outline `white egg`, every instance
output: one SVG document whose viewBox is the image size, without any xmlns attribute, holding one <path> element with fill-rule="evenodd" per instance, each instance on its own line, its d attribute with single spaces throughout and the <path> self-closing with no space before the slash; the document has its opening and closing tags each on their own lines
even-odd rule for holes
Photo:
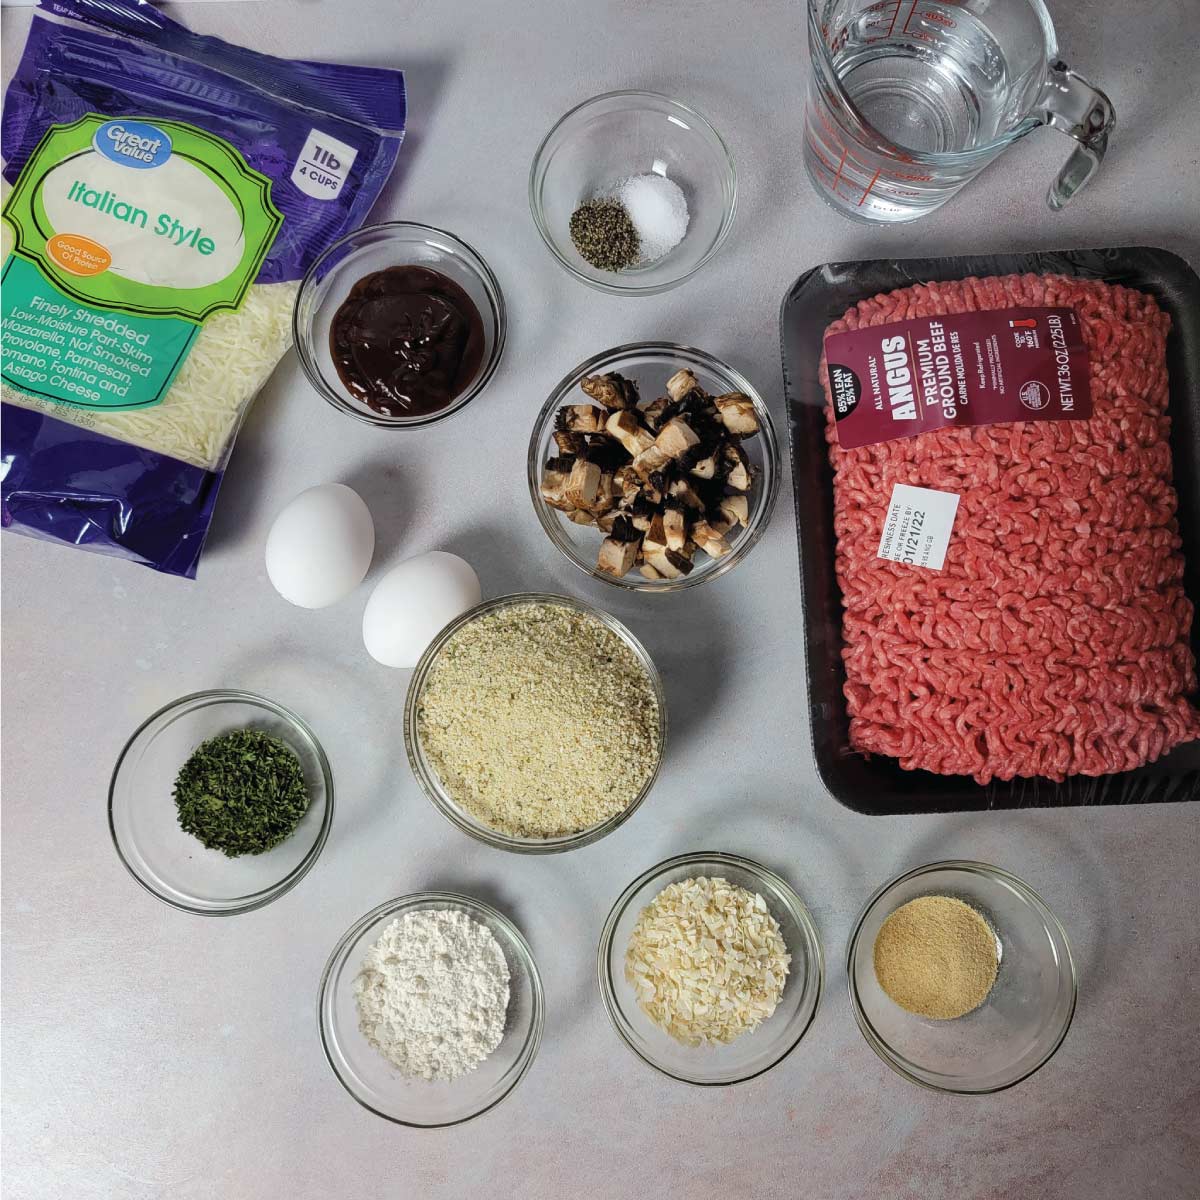
<svg viewBox="0 0 1200 1200">
<path fill-rule="evenodd" d="M 384 665 L 397 668 L 414 668 L 423 652 L 442 629 L 458 616 L 481 601 L 481 589 L 477 575 L 469 564 L 455 554 L 433 551 L 406 560 L 391 570 L 379 581 L 368 600 L 363 617 L 363 641 L 370 655 Z"/>
<path fill-rule="evenodd" d="M 297 606 L 310 609 L 327 607 L 348 596 L 364 579 L 374 554 L 375 532 L 371 514 L 362 498 L 350 487 L 338 483 L 318 485 L 299 494 L 278 514 L 267 536 L 264 561 L 270 582 L 285 599 Z"/>
</svg>

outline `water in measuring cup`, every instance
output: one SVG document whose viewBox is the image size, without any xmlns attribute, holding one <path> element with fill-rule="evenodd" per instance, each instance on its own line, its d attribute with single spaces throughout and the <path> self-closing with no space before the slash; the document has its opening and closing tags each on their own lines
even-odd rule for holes
<svg viewBox="0 0 1200 1200">
<path fill-rule="evenodd" d="M 821 81 L 814 81 L 808 122 L 806 162 L 819 192 L 847 215 L 873 221 L 907 221 L 942 204 L 980 168 L 977 162 L 938 169 L 904 163 L 904 150 L 952 154 L 988 144 L 1018 125 L 1037 93 L 1041 64 L 1030 54 L 1009 55 L 994 30 L 964 6 L 928 0 L 883 0 L 855 13 L 840 27 L 826 32 L 839 85 L 872 127 L 895 145 L 898 154 L 876 154 L 869 139 L 837 121 L 823 101 Z"/>
</svg>

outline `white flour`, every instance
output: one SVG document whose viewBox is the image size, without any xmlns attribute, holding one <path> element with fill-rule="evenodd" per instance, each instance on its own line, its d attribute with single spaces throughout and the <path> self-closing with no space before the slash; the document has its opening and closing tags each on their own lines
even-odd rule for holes
<svg viewBox="0 0 1200 1200">
<path fill-rule="evenodd" d="M 502 949 L 489 929 L 461 911 L 409 912 L 391 921 L 366 955 L 354 984 L 361 1033 L 407 1077 L 449 1081 L 475 1068 L 495 1050 L 503 1036 L 510 993 L 510 974 Z"/>
</svg>

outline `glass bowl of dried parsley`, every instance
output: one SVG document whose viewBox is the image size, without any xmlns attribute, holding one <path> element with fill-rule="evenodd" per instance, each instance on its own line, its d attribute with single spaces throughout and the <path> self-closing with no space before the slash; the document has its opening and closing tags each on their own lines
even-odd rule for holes
<svg viewBox="0 0 1200 1200">
<path fill-rule="evenodd" d="M 232 915 L 262 907 L 291 889 L 309 870 L 325 845 L 333 816 L 334 790 L 328 761 L 312 730 L 295 713 L 268 699 L 245 691 L 213 690 L 184 696 L 151 715 L 132 735 L 116 761 L 109 792 L 109 826 L 118 856 L 139 884 L 162 901 L 181 910 L 208 915 Z"/>
<path fill-rule="evenodd" d="M 851 937 L 847 953 L 848 988 L 856 1020 L 868 1044 L 896 1073 L 928 1089 L 959 1094 L 988 1094 L 1016 1085 L 1046 1064 L 1067 1037 L 1077 998 L 1076 972 L 1065 930 L 1041 898 L 1024 882 L 1003 869 L 979 862 L 954 860 L 933 863 L 908 872 L 880 888 L 867 903 Z"/>
</svg>

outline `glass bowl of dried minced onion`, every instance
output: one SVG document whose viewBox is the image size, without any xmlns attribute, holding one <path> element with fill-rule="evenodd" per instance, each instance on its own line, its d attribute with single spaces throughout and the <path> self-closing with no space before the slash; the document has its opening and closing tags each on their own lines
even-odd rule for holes
<svg viewBox="0 0 1200 1200">
<path fill-rule="evenodd" d="M 813 1022 L 823 987 L 823 955 L 819 936 L 809 911 L 792 887 L 778 874 L 753 861 L 725 853 L 707 852 L 675 856 L 646 871 L 627 887 L 611 910 L 600 940 L 597 966 L 602 1001 L 619 1036 L 644 1062 L 674 1079 L 701 1086 L 721 1086 L 747 1081 L 777 1066 L 799 1043 Z M 664 931 L 703 924 L 711 955 L 687 945 L 674 944 Z M 741 971 L 752 992 L 765 992 L 753 1006 L 740 1005 L 727 982 Z M 655 987 L 671 989 L 664 1003 L 656 1006 Z M 744 965 L 746 945 L 752 946 L 751 964 Z M 670 1011 L 669 1026 L 662 1024 L 665 1009 Z M 779 949 L 786 951 L 786 967 L 781 962 Z M 718 1021 L 711 1014 L 724 1009 Z"/>
</svg>

